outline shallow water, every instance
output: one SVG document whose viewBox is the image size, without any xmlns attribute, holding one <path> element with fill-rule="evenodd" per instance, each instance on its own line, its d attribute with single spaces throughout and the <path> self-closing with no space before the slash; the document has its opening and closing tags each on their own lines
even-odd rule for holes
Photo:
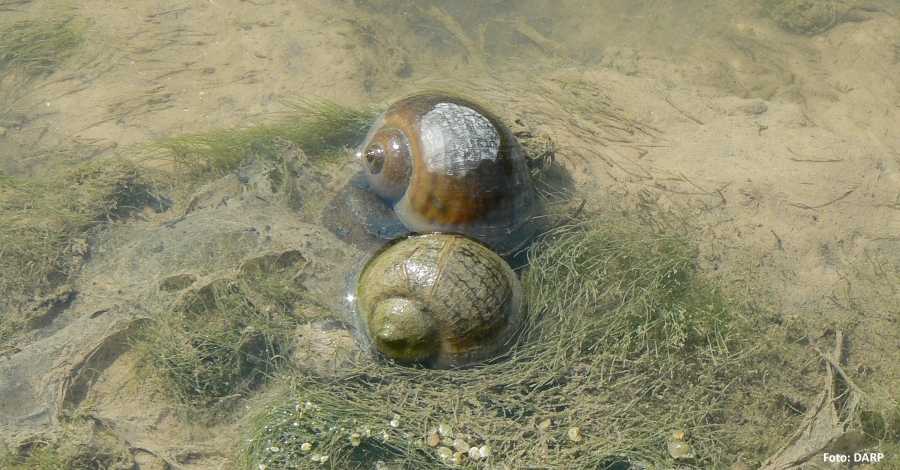
<svg viewBox="0 0 900 470">
<path fill-rule="evenodd" d="M 0 0 L 0 31 L 22 31 L 22 21 L 57 22 L 78 32 L 80 40 L 43 50 L 35 60 L 21 43 L 11 50 L 9 36 L 0 38 L 0 175 L 29 177 L 71 160 L 99 159 L 163 137 L 253 125 L 291 109 L 284 102 L 295 97 L 328 99 L 350 106 L 382 106 L 405 94 L 427 88 L 449 89 L 475 98 L 508 121 L 553 138 L 558 158 L 590 209 L 601 209 L 610 203 L 688 211 L 700 231 L 700 266 L 732 287 L 764 300 L 786 320 L 800 319 L 812 339 L 838 329 L 851 338 L 847 367 L 874 398 L 894 401 L 900 378 L 897 329 L 900 295 L 894 283 L 900 270 L 900 80 L 900 2 L 851 0 L 791 1 L 489 1 L 338 0 L 276 1 L 54 1 Z M 54 44 L 44 35 L 23 44 Z"/>
</svg>

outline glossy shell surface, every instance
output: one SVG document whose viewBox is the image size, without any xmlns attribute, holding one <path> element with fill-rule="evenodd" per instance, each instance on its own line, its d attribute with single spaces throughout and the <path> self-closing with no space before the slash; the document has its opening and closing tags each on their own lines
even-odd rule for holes
<svg viewBox="0 0 900 470">
<path fill-rule="evenodd" d="M 536 200 L 522 148 L 509 130 L 491 113 L 479 105 L 463 98 L 431 93 L 411 96 L 396 102 L 376 121 L 358 153 L 371 188 L 393 207 L 397 216 L 411 232 L 449 232 L 465 234 L 485 243 L 501 252 L 508 252 L 527 242 L 534 234 L 533 224 L 529 223 L 536 211 Z"/>
<path fill-rule="evenodd" d="M 406 238 L 390 246 L 370 260 L 359 277 L 357 288 L 357 309 L 365 331 L 374 349 L 388 357 L 404 363 L 420 363 L 435 367 L 449 367 L 464 366 L 491 358 L 499 354 L 508 346 L 521 323 L 523 297 L 519 281 L 507 263 L 487 247 L 463 236 L 447 234 L 426 234 Z"/>
</svg>

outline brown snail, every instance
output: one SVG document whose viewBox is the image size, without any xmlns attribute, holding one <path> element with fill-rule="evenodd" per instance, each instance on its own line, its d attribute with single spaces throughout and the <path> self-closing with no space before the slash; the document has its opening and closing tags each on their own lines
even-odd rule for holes
<svg viewBox="0 0 900 470">
<path fill-rule="evenodd" d="M 362 328 L 376 351 L 401 363 L 418 363 L 439 368 L 464 366 L 496 357 L 510 344 L 521 323 L 523 303 L 523 295 L 516 275 L 505 261 L 483 244 L 463 236 L 452 234 L 427 234 L 408 237 L 390 246 L 370 260 L 361 272 L 356 289 L 356 303 Z"/>
<path fill-rule="evenodd" d="M 424 93 L 405 98 L 391 105 L 372 127 L 357 156 L 363 163 L 365 177 L 371 190 L 393 207 L 396 216 L 410 232 L 449 232 L 465 234 L 483 242 L 502 253 L 508 253 L 520 247 L 534 235 L 535 227 L 529 222 L 536 210 L 536 200 L 523 150 L 512 133 L 492 114 L 479 105 L 465 99 L 436 93 Z"/>
</svg>

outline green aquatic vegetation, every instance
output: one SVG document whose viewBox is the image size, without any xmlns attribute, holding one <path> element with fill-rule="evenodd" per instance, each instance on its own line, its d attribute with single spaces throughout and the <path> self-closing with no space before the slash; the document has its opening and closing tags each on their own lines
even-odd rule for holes
<svg viewBox="0 0 900 470">
<path fill-rule="evenodd" d="M 85 40 L 85 26 L 69 18 L 44 20 L 27 20 L 14 23 L 0 28 L 0 75 L 14 73 L 29 77 L 45 76 L 55 71 Z"/>
<path fill-rule="evenodd" d="M 892 406 L 875 406 L 870 409 L 862 411 L 860 415 L 861 427 L 867 438 L 876 445 L 870 448 L 875 452 L 881 452 L 886 456 L 886 460 L 878 464 L 890 468 L 900 467 L 900 401 L 895 400 Z"/>
<path fill-rule="evenodd" d="M 148 161 L 163 161 L 173 163 L 179 174 L 186 174 L 189 179 L 203 179 L 221 175 L 236 168 L 255 144 L 270 141 L 274 138 L 283 138 L 296 144 L 308 154 L 318 156 L 333 156 L 335 150 L 362 139 L 375 113 L 370 110 L 356 110 L 329 102 L 306 100 L 287 101 L 288 111 L 273 121 L 242 129 L 225 129 L 164 139 L 147 145 L 140 156 Z"/>
<path fill-rule="evenodd" d="M 132 468 L 133 459 L 124 445 L 111 435 L 98 429 L 89 421 L 77 420 L 65 425 L 62 431 L 57 435 L 51 435 L 40 438 L 34 438 L 24 444 L 16 451 L 0 452 L 0 468 L 7 470 L 85 470 L 117 468 Z"/>
<path fill-rule="evenodd" d="M 696 457 L 678 462 L 688 468 L 710 468 L 729 464 L 740 452 L 761 459 L 791 433 L 801 417 L 772 405 L 769 389 L 787 383 L 783 360 L 774 360 L 782 344 L 759 333 L 763 320 L 753 320 L 749 306 L 728 297 L 722 290 L 695 270 L 696 249 L 675 229 L 655 230 L 612 213 L 550 231 L 529 250 L 529 265 L 522 278 L 530 309 L 518 346 L 503 360 L 470 369 L 447 371 L 402 367 L 385 363 L 363 363 L 327 377 L 306 374 L 291 379 L 284 397 L 260 412 L 250 429 L 243 459 L 247 468 L 314 468 L 324 460 L 335 468 L 371 468 L 376 461 L 394 462 L 412 468 L 434 468 L 460 460 L 505 463 L 512 467 L 599 468 L 633 462 L 656 468 L 676 465 L 665 449 L 672 432 L 683 431 Z"/>
<path fill-rule="evenodd" d="M 85 41 L 85 24 L 70 18 L 57 18 L 34 20 L 26 20 L 4 25 L 0 22 L 0 126 L 9 125 L 10 115 L 16 112 L 18 103 L 28 92 L 34 80 L 48 76 L 58 69 Z"/>
<path fill-rule="evenodd" d="M 826 31 L 836 24 L 839 12 L 840 0 L 766 0 L 764 4 L 767 14 L 771 18 L 783 28 L 791 32 L 809 35 L 813 35 Z"/>
<path fill-rule="evenodd" d="M 155 378 L 158 386 L 177 402 L 203 414 L 225 410 L 231 398 L 235 398 L 262 381 L 280 366 L 289 347 L 290 333 L 297 323 L 292 314 L 293 306 L 301 300 L 300 291 L 284 273 L 259 273 L 245 275 L 233 280 L 222 279 L 190 292 L 169 308 L 156 312 L 150 325 L 136 343 L 139 353 L 143 357 L 147 375 Z"/>
<path fill-rule="evenodd" d="M 59 168 L 30 178 L 21 178 L 0 175 L 0 253 L 0 292 L 4 292 L 3 300 L 11 303 L 50 287 L 64 280 L 78 265 L 89 249 L 87 237 L 90 230 L 104 222 L 118 218 L 148 205 L 158 204 L 147 181 L 143 179 L 136 165 L 120 159 L 104 159 Z"/>
<path fill-rule="evenodd" d="M 900 444 L 900 401 L 896 401 L 892 406 L 881 411 L 865 410 L 860 415 L 863 431 L 870 437 L 877 441 L 882 441 L 886 443 L 896 443 Z"/>
</svg>

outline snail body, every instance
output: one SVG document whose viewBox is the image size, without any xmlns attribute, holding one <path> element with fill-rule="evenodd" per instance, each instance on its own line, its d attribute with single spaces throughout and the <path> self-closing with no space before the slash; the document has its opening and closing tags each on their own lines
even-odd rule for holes
<svg viewBox="0 0 900 470">
<path fill-rule="evenodd" d="M 523 150 L 512 133 L 492 114 L 477 104 L 462 98 L 433 93 L 409 96 L 395 103 L 375 122 L 357 155 L 362 162 L 369 187 L 383 200 L 392 206 L 397 217 L 412 232 L 450 232 L 468 235 L 503 253 L 509 252 L 521 246 L 533 236 L 535 230 L 529 220 L 536 212 L 536 200 Z"/>
<path fill-rule="evenodd" d="M 401 363 L 417 363 L 439 368 L 458 367 L 489 359 L 498 355 L 508 346 L 522 322 L 523 295 L 518 279 L 508 264 L 488 247 L 464 236 L 452 234 L 427 234 L 408 237 L 390 246 L 370 260 L 361 272 L 356 289 L 357 310 L 364 330 L 374 350 L 387 357 Z"/>
</svg>

